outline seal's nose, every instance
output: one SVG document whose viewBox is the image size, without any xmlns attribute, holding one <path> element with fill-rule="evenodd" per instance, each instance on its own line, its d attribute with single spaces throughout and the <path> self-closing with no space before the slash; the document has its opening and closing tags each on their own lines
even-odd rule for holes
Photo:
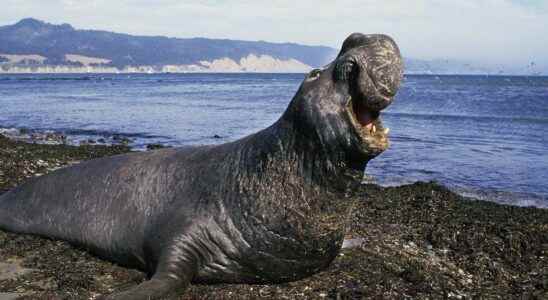
<svg viewBox="0 0 548 300">
<path fill-rule="evenodd" d="M 397 47 L 395 43 L 391 37 L 387 35 L 383 34 L 371 34 L 353 33 L 347 37 L 344 41 L 340 51 L 337 57 L 338 58 L 340 57 L 350 50 L 357 47 L 366 46 L 373 46 L 378 43 L 383 41 L 387 41 Z"/>
<path fill-rule="evenodd" d="M 403 61 L 400 53 L 395 43 L 390 38 L 386 38 L 379 41 L 370 47 L 366 59 L 366 66 L 371 79 L 374 83 L 378 91 L 383 95 L 389 97 L 394 97 L 400 85 L 403 75 Z"/>
<path fill-rule="evenodd" d="M 390 105 L 400 85 L 401 80 L 403 76 L 403 61 L 399 50 L 396 44 L 389 36 L 380 34 L 366 35 L 358 33 L 354 33 L 348 37 L 345 41 L 337 59 L 337 64 L 335 70 L 335 75 L 336 79 L 348 81 L 352 97 L 361 102 L 369 110 L 378 112 Z"/>
</svg>

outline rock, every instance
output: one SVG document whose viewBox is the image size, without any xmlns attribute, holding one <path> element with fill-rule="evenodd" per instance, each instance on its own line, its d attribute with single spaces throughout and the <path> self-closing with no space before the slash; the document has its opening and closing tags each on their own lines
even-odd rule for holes
<svg viewBox="0 0 548 300">
<path fill-rule="evenodd" d="M 158 149 L 165 148 L 165 146 L 161 144 L 149 144 L 146 146 L 147 150 L 153 150 Z"/>
<path fill-rule="evenodd" d="M 24 293 L 17 293 L 11 292 L 3 293 L 5 292 L 0 292 L 0 300 L 14 300 L 19 299 L 17 298 L 27 295 Z"/>
<path fill-rule="evenodd" d="M 128 145 L 131 141 L 129 138 L 119 135 L 114 135 L 112 138 L 112 140 L 116 143 L 124 145 Z"/>
<path fill-rule="evenodd" d="M 345 239 L 343 242 L 342 248 L 345 249 L 358 248 L 362 246 L 365 243 L 365 239 L 363 238 L 354 238 L 350 239 Z"/>
<path fill-rule="evenodd" d="M 31 269 L 24 268 L 22 265 L 22 261 L 18 259 L 12 259 L 14 260 L 9 260 L 5 262 L 0 262 L 0 280 L 12 279 L 17 277 L 28 273 L 32 271 Z"/>
</svg>

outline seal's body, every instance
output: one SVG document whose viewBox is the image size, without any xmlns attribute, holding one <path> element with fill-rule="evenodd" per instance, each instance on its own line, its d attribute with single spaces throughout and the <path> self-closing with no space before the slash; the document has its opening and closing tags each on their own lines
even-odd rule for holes
<svg viewBox="0 0 548 300">
<path fill-rule="evenodd" d="M 114 299 L 140 299 L 163 298 L 182 290 L 191 282 L 267 283 L 295 280 L 312 274 L 326 267 L 336 256 L 343 240 L 345 220 L 349 207 L 339 194 L 365 166 L 366 162 L 387 148 L 387 130 L 383 128 L 378 113 L 391 102 L 402 76 L 401 56 L 395 44 L 388 36 L 352 34 L 345 42 L 337 60 L 322 70 L 314 70 L 306 78 L 286 111 L 276 123 L 264 130 L 234 142 L 215 146 L 190 147 L 121 155 L 89 161 L 32 179 L 0 197 L 0 227 L 11 231 L 34 234 L 65 240 L 85 247 L 99 256 L 124 265 L 140 268 L 148 272 L 151 279 L 129 290 L 108 296 Z"/>
</svg>

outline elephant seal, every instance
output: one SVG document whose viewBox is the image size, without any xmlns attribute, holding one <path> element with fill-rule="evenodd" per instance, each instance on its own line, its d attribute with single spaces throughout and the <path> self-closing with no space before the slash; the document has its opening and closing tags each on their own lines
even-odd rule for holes
<svg viewBox="0 0 548 300">
<path fill-rule="evenodd" d="M 0 228 L 15 232 L 33 234 L 59 239 L 84 247 L 98 256 L 125 266 L 135 267 L 147 271 L 150 279 L 135 287 L 103 297 L 107 299 L 153 299 L 170 297 L 182 292 L 192 282 L 220 283 L 271 283 L 291 281 L 308 276 L 328 266 L 338 253 L 342 244 L 348 208 L 340 192 L 362 175 L 367 162 L 388 147 L 387 130 L 382 125 L 378 113 L 392 102 L 402 78 L 402 59 L 396 43 L 387 35 L 365 35 L 356 33 L 347 38 L 337 58 L 323 69 L 312 70 L 306 77 L 281 118 L 268 128 L 233 142 L 224 144 L 132 153 L 89 161 L 29 180 L 0 197 Z"/>
</svg>

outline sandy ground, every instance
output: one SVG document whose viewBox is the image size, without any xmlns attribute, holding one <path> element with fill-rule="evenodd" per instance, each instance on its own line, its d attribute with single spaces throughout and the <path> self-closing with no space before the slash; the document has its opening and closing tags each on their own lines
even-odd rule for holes
<svg viewBox="0 0 548 300">
<path fill-rule="evenodd" d="M 401 187 L 385 188 L 373 185 L 365 185 L 357 188 L 351 196 L 360 200 L 348 231 L 346 245 L 351 247 L 344 249 L 328 269 L 311 277 L 293 283 L 266 285 L 194 285 L 179 299 L 354 299 L 373 298 L 424 299 L 548 299 L 548 210 L 544 209 L 514 207 L 463 198 L 434 183 L 418 183 Z M 90 299 L 99 294 L 129 287 L 145 280 L 144 274 L 136 270 L 129 270 L 96 258 L 81 249 L 73 247 L 64 242 L 0 231 L 0 299 Z M 129 151 L 128 147 L 39 145 L 13 141 L 0 136 L 0 193 L 15 186 L 27 177 L 38 176 L 65 165 L 85 160 Z"/>
</svg>

